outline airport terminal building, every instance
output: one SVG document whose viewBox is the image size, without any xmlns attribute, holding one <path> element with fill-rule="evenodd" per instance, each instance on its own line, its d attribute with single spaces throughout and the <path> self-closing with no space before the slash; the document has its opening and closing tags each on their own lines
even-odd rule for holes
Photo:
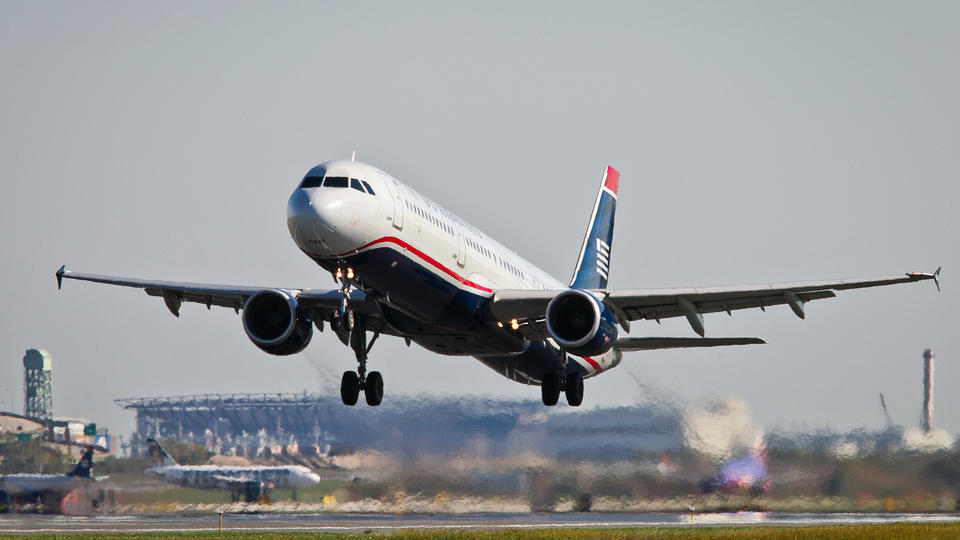
<svg viewBox="0 0 960 540">
<path fill-rule="evenodd" d="M 146 438 L 173 439 L 202 445 L 215 454 L 266 457 L 279 454 L 314 456 L 358 450 L 386 450 L 422 454 L 445 454 L 461 452 L 467 445 L 490 447 L 495 452 L 534 451 L 547 456 L 629 457 L 641 452 L 659 452 L 682 447 L 680 414 L 675 410 L 647 405 L 602 409 L 581 410 L 564 407 L 549 411 L 535 400 L 516 401 L 481 399 L 408 398 L 396 398 L 378 408 L 345 408 L 337 395 L 332 397 L 304 393 L 300 394 L 210 394 L 168 397 L 129 398 L 116 400 L 119 405 L 136 413 L 136 430 L 131 439 L 131 453 L 136 456 L 145 451 Z"/>
</svg>

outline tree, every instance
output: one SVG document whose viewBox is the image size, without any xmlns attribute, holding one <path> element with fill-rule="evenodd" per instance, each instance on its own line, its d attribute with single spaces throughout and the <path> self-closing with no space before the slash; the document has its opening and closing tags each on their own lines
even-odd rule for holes
<svg viewBox="0 0 960 540">
<path fill-rule="evenodd" d="M 42 444 L 38 439 L 24 442 L 6 442 L 0 443 L 0 474 L 29 473 L 66 473 L 70 466 L 69 454 L 62 452 L 57 448 Z"/>
</svg>

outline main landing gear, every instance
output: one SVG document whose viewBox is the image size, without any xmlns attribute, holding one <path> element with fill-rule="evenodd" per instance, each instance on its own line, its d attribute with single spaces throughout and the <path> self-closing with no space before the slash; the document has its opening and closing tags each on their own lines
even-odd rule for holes
<svg viewBox="0 0 960 540">
<path fill-rule="evenodd" d="M 553 406 L 557 404 L 561 391 L 565 394 L 567 402 L 571 406 L 578 406 L 582 404 L 584 390 L 582 374 L 576 373 L 552 373 L 548 372 L 543 375 L 541 382 L 541 392 L 544 405 Z"/>
<path fill-rule="evenodd" d="M 379 328 L 375 329 L 371 339 L 367 342 L 367 319 L 363 316 L 357 316 L 352 310 L 348 309 L 348 299 L 353 286 L 354 274 L 353 269 L 347 268 L 346 276 L 341 269 L 337 269 L 336 278 L 342 279 L 340 316 L 336 326 L 338 335 L 344 343 L 349 345 L 355 354 L 358 365 L 357 371 L 344 371 L 341 381 L 341 398 L 345 405 L 352 406 L 357 403 L 360 391 L 364 393 L 366 403 L 370 406 L 380 406 L 383 396 L 383 378 L 379 371 L 366 372 L 366 363 L 369 352 L 379 336 Z"/>
</svg>

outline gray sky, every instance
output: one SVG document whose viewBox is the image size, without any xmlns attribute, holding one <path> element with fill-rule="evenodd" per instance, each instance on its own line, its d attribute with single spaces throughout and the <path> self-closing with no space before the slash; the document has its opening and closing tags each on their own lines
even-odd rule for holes
<svg viewBox="0 0 960 540">
<path fill-rule="evenodd" d="M 704 286 L 850 277 L 945 268 L 942 295 L 929 283 L 853 292 L 810 304 L 802 322 L 785 307 L 705 317 L 708 336 L 764 336 L 765 347 L 633 353 L 623 361 L 645 382 L 695 401 L 738 394 L 767 428 L 882 427 L 878 393 L 884 392 L 895 421 L 912 427 L 919 421 L 921 350 L 931 346 L 938 356 L 937 424 L 960 433 L 960 354 L 956 246 L 960 127 L 960 3 L 840 2 L 410 3 L 0 2 L 0 220 L 3 260 L 0 266 L 0 399 L 22 407 L 21 357 L 28 347 L 46 348 L 54 358 L 54 412 L 96 420 L 127 436 L 133 417 L 112 403 L 116 397 L 217 392 L 334 391 L 341 372 L 354 366 L 352 354 L 328 333 L 316 336 L 306 352 L 282 359 L 263 354 L 247 340 L 233 311 L 188 305 L 175 320 L 160 301 L 133 290 L 71 282 L 58 294 L 53 273 L 63 263 L 78 271 L 188 281 L 297 287 L 331 287 L 333 281 L 298 251 L 285 229 L 285 201 L 305 171 L 318 162 L 359 154 L 494 236 L 562 280 L 570 275 L 604 164 L 622 171 L 611 280 L 612 287 Z M 386 338 L 375 346 L 371 363 L 385 375 L 387 396 L 436 392 L 538 398 L 539 389 L 512 383 L 470 358 L 446 358 Z M 636 383 L 620 368 L 587 382 L 585 406 L 629 404 L 638 398 Z M 684 321 L 634 324 L 633 335 L 694 335 Z"/>
</svg>

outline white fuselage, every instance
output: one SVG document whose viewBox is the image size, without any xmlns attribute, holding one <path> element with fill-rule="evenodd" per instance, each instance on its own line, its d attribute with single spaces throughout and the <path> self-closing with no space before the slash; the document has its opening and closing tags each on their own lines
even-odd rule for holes
<svg viewBox="0 0 960 540">
<path fill-rule="evenodd" d="M 467 313 L 491 297 L 498 289 L 561 290 L 567 286 L 449 211 L 379 169 L 359 162 L 333 161 L 316 166 L 327 176 L 362 180 L 366 187 L 347 181 L 345 186 L 312 186 L 306 179 L 291 196 L 288 205 L 288 228 L 294 241 L 303 252 L 330 271 L 341 266 L 353 265 L 366 288 L 410 314 L 420 323 L 447 330 L 459 329 L 465 333 L 488 336 L 492 340 L 509 333 L 509 328 L 467 328 Z M 612 350 L 606 354 L 585 358 L 570 356 L 584 368 L 584 377 L 592 376 L 618 364 L 619 356 Z M 441 345 L 432 346 L 414 336 L 414 341 L 443 354 L 470 354 L 486 362 L 493 354 L 468 350 L 463 352 Z M 534 378 L 508 375 L 522 382 L 533 382 Z M 379 252 L 375 260 L 363 256 L 374 250 Z M 502 354 L 518 354 L 518 351 L 506 351 Z M 388 268 L 397 268 L 392 276 Z"/>
<path fill-rule="evenodd" d="M 152 475 L 174 484 L 204 489 L 224 489 L 249 482 L 262 483 L 268 488 L 287 488 L 304 487 L 316 484 L 320 481 L 320 476 L 303 466 L 235 467 L 211 465 L 168 465 L 152 467 L 146 470 L 147 474 Z"/>
</svg>

